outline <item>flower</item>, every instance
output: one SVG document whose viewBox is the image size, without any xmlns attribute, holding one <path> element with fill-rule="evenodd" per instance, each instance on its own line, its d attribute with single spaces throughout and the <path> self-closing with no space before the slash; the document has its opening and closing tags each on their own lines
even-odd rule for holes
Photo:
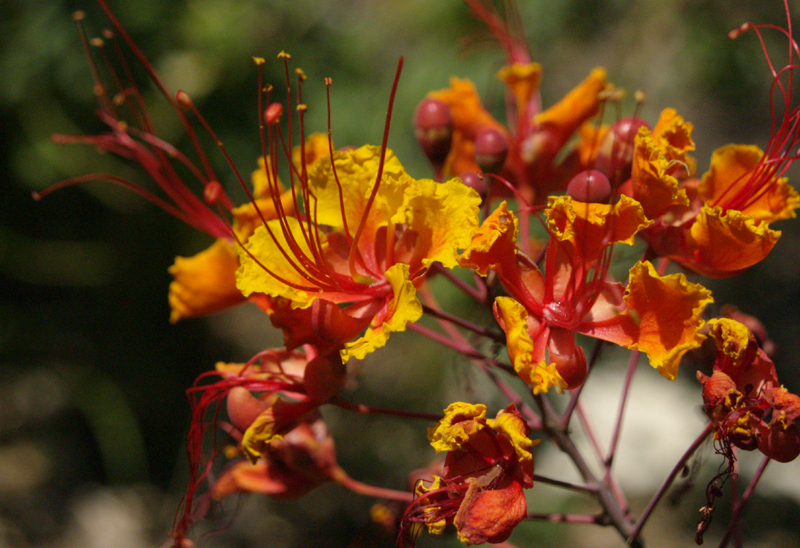
<svg viewBox="0 0 800 548">
<path fill-rule="evenodd" d="M 534 461 L 531 447 L 537 443 L 528 438 L 529 428 L 513 404 L 497 414 L 496 419 L 485 419 L 486 409 L 484 405 L 455 402 L 445 410 L 445 416 L 436 427 L 428 429 L 428 437 L 436 451 L 447 453 L 441 475 L 434 475 L 432 479 L 418 482 L 415 492 L 417 497 L 406 511 L 401 521 L 401 536 L 410 536 L 414 523 L 424 523 L 431 534 L 440 534 L 448 524 L 455 524 L 460 540 L 466 544 L 497 543 L 505 541 L 514 529 L 527 515 L 527 505 L 523 490 L 533 486 L 533 473 Z"/>
<path fill-rule="evenodd" d="M 657 255 L 669 258 L 697 272 L 712 277 L 726 277 L 735 275 L 757 263 L 767 256 L 779 239 L 780 233 L 769 228 L 769 223 L 795 216 L 794 210 L 800 207 L 800 197 L 782 175 L 796 157 L 792 150 L 800 140 L 796 123 L 797 108 L 790 105 L 791 93 L 786 96 L 786 108 L 779 126 L 773 130 L 766 152 L 753 145 L 727 145 L 716 150 L 712 155 L 709 170 L 698 180 L 694 178 L 694 161 L 685 153 L 695 148 L 691 138 L 692 127 L 671 109 L 665 109 L 652 133 L 643 127 L 636 136 L 632 175 L 628 193 L 643 205 L 645 212 L 655 223 L 641 233 Z"/>
<path fill-rule="evenodd" d="M 580 333 L 642 351 L 648 355 L 652 366 L 669 379 L 675 378 L 680 360 L 685 352 L 700 345 L 704 337 L 699 331 L 703 324 L 700 314 L 711 300 L 709 292 L 700 285 L 689 283 L 683 275 L 659 276 L 649 262 L 638 262 L 631 268 L 626 288 L 607 276 L 611 247 L 616 243 L 632 243 L 634 235 L 649 224 L 639 204 L 624 196 L 614 205 L 581 203 L 565 197 L 550 197 L 546 214 L 551 240 L 546 252 L 543 271 L 516 247 L 517 220 L 504 203 L 485 221 L 460 259 L 461 264 L 485 276 L 490 268 L 495 271 L 509 295 L 495 300 L 495 317 L 506 333 L 509 356 L 516 371 L 538 394 L 554 386 L 559 389 L 580 387 L 587 373 L 584 351 L 575 344 L 575 334 Z"/>
<path fill-rule="evenodd" d="M 717 350 L 711 377 L 697 371 L 697 377 L 703 387 L 703 397 L 706 413 L 715 427 L 715 440 L 748 451 L 758 449 L 767 456 L 781 462 L 793 461 L 800 453 L 800 431 L 797 426 L 800 415 L 800 397 L 780 386 L 774 364 L 758 345 L 755 337 L 746 326 L 732 319 L 722 318 L 709 321 L 710 336 L 715 340 Z"/>
<path fill-rule="evenodd" d="M 334 152 L 332 159 L 318 162 L 296 182 L 298 195 L 305 196 L 305 216 L 292 217 L 284 216 L 256 229 L 239 252 L 241 265 L 237 273 L 237 285 L 245 296 L 262 294 L 288 301 L 292 308 L 284 307 L 278 320 L 290 325 L 319 319 L 311 328 L 319 343 L 341 347 L 342 359 L 361 358 L 374 349 L 383 346 L 391 332 L 404 330 L 407 322 L 417 320 L 423 311 L 415 294 L 430 265 L 436 261 L 450 268 L 456 266 L 456 252 L 467 244 L 478 223 L 479 195 L 456 179 L 441 184 L 430 180 L 417 180 L 410 177 L 390 150 L 365 145 L 361 148 Z"/>
</svg>

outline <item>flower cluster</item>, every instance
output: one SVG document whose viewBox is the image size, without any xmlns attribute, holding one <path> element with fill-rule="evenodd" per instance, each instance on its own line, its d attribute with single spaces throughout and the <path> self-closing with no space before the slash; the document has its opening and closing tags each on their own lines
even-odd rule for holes
<svg viewBox="0 0 800 548">
<path fill-rule="evenodd" d="M 800 455 L 800 398 L 779 385 L 774 364 L 745 325 L 729 318 L 708 319 L 712 293 L 697 281 L 700 276 L 728 278 L 766 258 L 781 236 L 770 224 L 794 217 L 800 198 L 784 177 L 800 143 L 797 107 L 791 105 L 793 61 L 772 75 L 786 102 L 766 147 L 732 144 L 713 152 L 707 173 L 697 176 L 691 124 L 669 107 L 652 126 L 635 115 L 603 125 L 604 106 L 623 97 L 599 67 L 557 103 L 543 109 L 539 89 L 543 68 L 533 61 L 522 34 L 485 0 L 466 0 L 506 52 L 506 64 L 496 75 L 506 88 L 506 125 L 485 109 L 474 84 L 453 76 L 449 88 L 431 92 L 418 106 L 414 118 L 415 132 L 433 170 L 433 179 L 410 175 L 387 145 L 402 60 L 391 93 L 382 145 L 334 147 L 331 132 L 306 136 L 301 88 L 307 76 L 299 68 L 292 83 L 289 53 L 277 55 L 285 69 L 287 96 L 278 102 L 262 80 L 264 59 L 256 58 L 263 152 L 249 184 L 233 169 L 248 201 L 235 207 L 199 145 L 197 164 L 157 136 L 129 70 L 109 75 L 120 88 L 112 93 L 92 60 L 102 119 L 110 129 L 96 136 L 55 136 L 59 142 L 87 143 L 137 163 L 154 179 L 163 197 L 112 175 L 89 175 L 67 180 L 48 190 L 103 178 L 127 186 L 216 240 L 196 257 L 175 259 L 169 293 L 172 322 L 217 311 L 247 301 L 255 303 L 284 334 L 284 348 L 264 350 L 243 364 L 218 364 L 189 390 L 193 413 L 188 443 L 191 477 L 184 511 L 173 532 L 177 547 L 209 501 L 247 492 L 294 499 L 329 480 L 366 495 L 407 505 L 394 519 L 398 545 L 413 542 L 424 526 L 434 535 L 453 527 L 464 544 L 503 543 L 529 515 L 525 491 L 534 487 L 534 445 L 551 442 L 576 464 L 584 483 L 572 484 L 550 477 L 541 480 L 595 497 L 603 508 L 602 515 L 563 518 L 613 526 L 633 547 L 661 491 L 641 517 L 634 519 L 611 473 L 611 456 L 599 459 L 606 479 L 599 479 L 571 439 L 571 419 L 583 387 L 605 346 L 631 350 L 625 394 L 641 353 L 664 378 L 675 381 L 687 351 L 696 356 L 708 336 L 716 345 L 710 376 L 697 371 L 709 425 L 697 444 L 711 433 L 732 460 L 736 449 L 761 451 L 768 458 L 785 463 Z M 390 335 L 410 329 L 454 351 L 488 375 L 508 405 L 489 420 L 485 403 L 452 403 L 441 415 L 349 403 L 344 397 L 349 362 L 381 353 Z M 438 473 L 418 479 L 410 492 L 366 485 L 350 477 L 336 461 L 333 441 L 319 410 L 325 406 L 439 422 L 427 434 L 435 451 L 446 455 Z M 192 118 L 214 134 L 185 92 L 172 96 L 102 0 L 121 39 L 137 56 L 196 144 Z M 455 287 L 496 320 L 487 325 L 439 306 L 430 278 Z M 208 451 L 207 433 L 220 428 L 228 445 Z M 179 173 L 191 173 L 204 198 L 197 197 Z M 628 260 L 615 251 L 635 245 L 641 256 Z M 733 33 L 762 32 L 763 26 L 748 24 Z M 425 314 L 438 324 L 438 329 L 416 323 Z M 214 470 L 223 453 L 227 462 L 218 474 Z M 798 46 L 787 31 L 793 55 Z"/>
</svg>

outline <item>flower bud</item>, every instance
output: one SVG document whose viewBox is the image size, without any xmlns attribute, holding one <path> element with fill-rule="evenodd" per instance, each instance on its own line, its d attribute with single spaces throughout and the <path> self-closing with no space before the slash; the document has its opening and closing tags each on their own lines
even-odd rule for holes
<svg viewBox="0 0 800 548">
<path fill-rule="evenodd" d="M 475 143 L 475 160 L 480 169 L 486 173 L 498 173 L 503 167 L 508 151 L 508 141 L 505 135 L 496 129 L 492 128 L 486 128 L 479 131 L 476 136 Z"/>
<path fill-rule="evenodd" d="M 567 187 L 567 194 L 576 201 L 587 203 L 608 203 L 611 196 L 611 186 L 608 177 L 599 171 L 595 170 L 585 170 L 574 176 L 570 181 Z"/>
<path fill-rule="evenodd" d="M 607 175 L 618 183 L 625 181 L 630 177 L 635 138 L 640 127 L 648 127 L 645 121 L 636 117 L 625 117 L 612 124 L 608 132 L 600 144 L 595 163 L 595 169 Z"/>
<path fill-rule="evenodd" d="M 437 170 L 441 168 L 450 150 L 453 124 L 449 106 L 440 99 L 425 98 L 416 108 L 413 119 L 416 137 L 429 160 Z"/>
<path fill-rule="evenodd" d="M 465 172 L 459 176 L 462 181 L 462 183 L 479 193 L 482 199 L 485 199 L 489 188 L 485 178 L 480 174 L 473 172 Z"/>
</svg>

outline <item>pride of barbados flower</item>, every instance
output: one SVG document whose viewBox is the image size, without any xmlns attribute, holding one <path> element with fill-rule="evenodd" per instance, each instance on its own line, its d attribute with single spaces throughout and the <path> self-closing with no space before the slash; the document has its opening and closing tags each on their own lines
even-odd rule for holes
<svg viewBox="0 0 800 548">
<path fill-rule="evenodd" d="M 415 490 L 416 498 L 406 511 L 401 521 L 401 535 L 398 539 L 398 545 L 414 535 L 413 524 L 425 524 L 431 534 L 441 534 L 447 525 L 454 524 L 460 540 L 466 544 L 497 543 L 505 541 L 514 529 L 527 515 L 527 504 L 523 490 L 533 486 L 534 458 L 530 448 L 537 443 L 530 439 L 528 426 L 513 404 L 498 413 L 495 419 L 487 419 L 485 405 L 458 402 L 450 405 L 445 411 L 445 416 L 435 428 L 429 428 L 428 437 L 435 451 L 447 453 L 441 475 L 419 482 Z"/>
<path fill-rule="evenodd" d="M 698 284 L 689 283 L 682 274 L 659 276 L 650 262 L 639 262 L 632 267 L 626 287 L 607 276 L 611 247 L 616 243 L 632 243 L 634 235 L 649 224 L 639 204 L 623 196 L 615 205 L 581 203 L 566 197 L 551 197 L 546 214 L 551 239 L 546 252 L 543 271 L 516 246 L 517 219 L 504 203 L 486 220 L 460 259 L 461 264 L 485 276 L 490 268 L 496 272 L 509 297 L 498 297 L 495 302 L 495 317 L 506 332 L 509 355 L 516 371 L 533 389 L 534 393 L 546 392 L 552 385 L 558 389 L 575 388 L 584 382 L 587 366 L 583 351 L 575 342 L 575 333 L 581 333 L 644 352 L 663 376 L 674 380 L 682 354 L 701 343 L 704 338 L 698 331 L 704 325 L 700 315 L 711 300 L 710 292 Z"/>
<path fill-rule="evenodd" d="M 467 246 L 478 225 L 479 195 L 456 179 L 441 183 L 409 176 L 391 150 L 365 145 L 359 149 L 335 151 L 332 158 L 318 161 L 299 182 L 297 193 L 305 197 L 305 216 L 285 216 L 258 228 L 240 249 L 240 267 L 237 273 L 237 285 L 244 295 L 262 294 L 291 302 L 291 309 L 283 309 L 282 323 L 304 322 L 310 330 L 308 343 L 340 346 L 343 361 L 353 357 L 362 358 L 371 351 L 384 345 L 391 332 L 404 330 L 407 323 L 415 321 L 423 314 L 416 293 L 432 263 L 437 262 L 449 268 L 457 266 L 457 251 Z"/>
</svg>

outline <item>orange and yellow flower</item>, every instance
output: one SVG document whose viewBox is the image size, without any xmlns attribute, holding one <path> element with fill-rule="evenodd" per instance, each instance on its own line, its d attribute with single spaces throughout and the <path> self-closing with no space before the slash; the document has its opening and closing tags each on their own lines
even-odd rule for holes
<svg viewBox="0 0 800 548">
<path fill-rule="evenodd" d="M 296 192 L 303 197 L 305 214 L 294 217 L 283 216 L 257 228 L 239 251 L 241 265 L 237 273 L 237 286 L 245 296 L 262 294 L 291 303 L 291 308 L 283 307 L 280 321 L 291 325 L 295 314 L 297 322 L 316 322 L 311 329 L 318 339 L 315 343 L 340 347 L 342 359 L 359 358 L 384 345 L 391 332 L 404 330 L 407 323 L 418 319 L 423 311 L 415 293 L 431 264 L 437 262 L 451 268 L 457 265 L 457 250 L 466 246 L 478 224 L 479 195 L 456 179 L 440 184 L 430 180 L 417 180 L 410 177 L 392 152 L 368 145 L 358 149 L 335 152 L 332 160 L 317 162 L 299 182 Z"/>
</svg>

